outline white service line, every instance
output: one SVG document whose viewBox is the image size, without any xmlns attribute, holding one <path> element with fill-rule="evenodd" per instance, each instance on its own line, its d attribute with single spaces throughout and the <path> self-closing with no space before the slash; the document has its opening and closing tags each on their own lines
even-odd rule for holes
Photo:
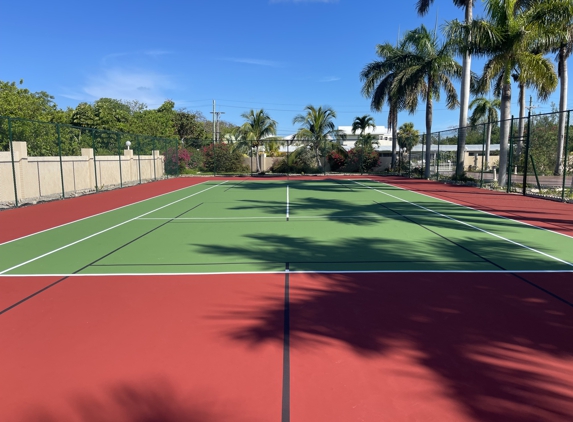
<svg viewBox="0 0 573 422">
<path fill-rule="evenodd" d="M 306 216 L 301 215 L 288 218 L 301 219 L 345 219 L 360 218 L 383 219 L 389 219 L 410 218 L 419 217 L 423 214 L 409 215 L 393 214 L 389 215 L 375 214 L 358 214 L 356 215 L 344 215 L 340 216 L 328 215 Z M 182 217 L 174 219 L 172 218 L 154 218 L 152 217 L 140 218 L 137 220 L 169 220 L 175 222 L 179 220 L 239 220 L 262 219 L 281 219 L 284 217 L 272 216 L 261 216 L 259 217 L 193 217 L 195 218 L 187 217 Z"/>
<path fill-rule="evenodd" d="M 95 214 L 79 219 L 75 220 L 56 226 L 23 236 L 7 241 L 0 243 L 0 246 L 33 236 L 39 234 L 72 224 L 78 222 L 94 217 L 101 215 L 124 208 L 147 201 L 177 192 L 183 190 L 191 188 L 209 182 L 207 181 L 201 182 L 194 185 L 185 187 L 148 198 L 135 202 Z"/>
<path fill-rule="evenodd" d="M 138 219 L 139 218 L 172 205 L 209 190 L 228 182 L 226 181 L 223 182 L 175 201 L 160 207 L 118 224 L 78 240 L 46 253 L 24 262 L 14 266 L 2 271 L 0 271 L 0 275 L 25 265 L 69 247 L 91 238 Z"/>
<path fill-rule="evenodd" d="M 395 196 L 363 184 L 358 182 L 354 182 L 360 185 L 367 187 L 377 192 L 382 194 L 412 205 L 461 224 L 490 235 L 513 244 L 524 248 L 552 259 L 565 264 L 573 267 L 573 263 L 566 261 L 520 243 L 509 239 L 473 225 L 454 218 L 433 210 L 420 205 Z"/>
<path fill-rule="evenodd" d="M 289 221 L 289 189 L 289 185 L 287 185 L 286 194 L 286 220 Z"/>
<path fill-rule="evenodd" d="M 381 183 L 401 190 L 430 198 L 436 200 L 451 204 L 471 210 L 486 214 L 492 216 L 504 219 L 520 224 L 544 231 L 545 231 L 569 238 L 573 238 L 572 236 L 552 230 L 541 227 L 522 221 L 500 215 L 492 213 L 469 206 L 460 204 L 447 200 L 419 192 L 406 189 L 396 185 L 391 184 L 384 182 L 376 181 L 377 183 Z"/>
<path fill-rule="evenodd" d="M 16 274 L 12 275 L 0 274 L 0 278 L 66 277 L 117 277 L 124 276 L 128 277 L 157 276 L 201 276 L 210 275 L 217 276 L 221 275 L 246 274 L 283 274 L 287 272 L 293 274 L 408 274 L 417 273 L 426 274 L 430 273 L 437 274 L 569 274 L 573 274 L 573 270 L 300 270 L 284 269 L 286 270 L 268 271 L 245 271 L 223 272 L 190 272 L 168 273 L 96 273 L 66 274 L 62 273 L 54 274 Z"/>
</svg>

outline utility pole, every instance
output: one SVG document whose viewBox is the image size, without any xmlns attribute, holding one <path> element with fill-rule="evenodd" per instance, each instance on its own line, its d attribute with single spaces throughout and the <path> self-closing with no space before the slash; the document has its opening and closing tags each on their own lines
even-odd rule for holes
<svg viewBox="0 0 573 422">
<path fill-rule="evenodd" d="M 216 120 L 215 122 L 216 116 L 216 102 L 217 101 L 213 100 L 213 110 L 211 113 L 213 116 L 213 133 L 212 138 L 213 136 L 213 142 L 217 141 L 216 140 Z"/>
<path fill-rule="evenodd" d="M 214 99 L 213 102 L 213 111 L 210 113 L 213 114 L 213 141 L 219 141 L 220 139 L 220 132 L 219 128 L 220 116 L 221 114 L 225 114 L 225 112 L 217 112 L 216 109 L 216 104 Z"/>
<path fill-rule="evenodd" d="M 216 136 L 216 140 L 219 141 L 221 140 L 220 131 L 220 116 L 223 114 L 225 114 L 225 112 L 216 112 L 216 131 L 217 129 Z"/>
<path fill-rule="evenodd" d="M 532 96 L 530 96 L 530 102 L 529 106 L 524 107 L 529 110 L 527 111 L 531 111 L 533 109 L 539 107 L 537 106 L 533 106 L 532 103 Z"/>
</svg>

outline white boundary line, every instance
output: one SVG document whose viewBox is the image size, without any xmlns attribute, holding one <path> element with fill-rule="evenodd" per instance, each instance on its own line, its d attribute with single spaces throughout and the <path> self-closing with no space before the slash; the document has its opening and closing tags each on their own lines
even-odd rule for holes
<svg viewBox="0 0 573 422">
<path fill-rule="evenodd" d="M 137 277 L 162 276 L 170 276 L 231 275 L 268 274 L 283 274 L 287 273 L 294 274 L 426 274 L 430 273 L 435 274 L 535 274 L 573 274 L 573 270 L 472 270 L 338 270 L 291 270 L 270 271 L 220 272 L 192 272 L 170 273 L 98 273 L 90 274 L 86 273 L 78 274 L 16 274 L 12 275 L 4 274 L 0 274 L 0 278 L 8 278 L 59 277 L 116 277 L 120 276 Z"/>
<path fill-rule="evenodd" d="M 391 197 L 398 200 L 415 206 L 430 212 L 461 224 L 492 236 L 508 242 L 531 251 L 552 259 L 562 263 L 573 267 L 573 263 L 566 261 L 520 243 L 509 239 L 473 225 L 460 220 L 454 218 L 412 202 L 406 200 L 379 190 L 364 184 L 358 182 L 354 182 L 358 184 L 366 187 L 384 195 Z"/>
<path fill-rule="evenodd" d="M 135 202 L 95 214 L 76 220 L 75 220 L 56 226 L 33 233 L 24 236 L 0 243 L 0 246 L 43 233 L 78 222 L 101 215 L 124 208 L 147 201 L 187 189 L 206 183 L 210 181 L 204 181 L 191 186 L 189 186 L 155 196 Z"/>
<path fill-rule="evenodd" d="M 209 190 L 228 182 L 226 181 L 223 182 L 208 188 L 172 202 L 140 215 L 108 228 L 95 233 L 51 251 L 4 270 L 0 271 L 0 275 L 4 274 L 15 269 L 62 250 L 96 236 L 128 223 L 132 221 L 136 220 L 141 217 L 152 213 L 172 205 Z"/>
<path fill-rule="evenodd" d="M 468 209 L 496 217 L 508 220 L 513 222 L 531 227 L 537 229 L 545 231 L 573 239 L 573 236 L 572 236 L 552 230 L 541 227 L 525 222 L 511 218 L 496 214 L 469 206 L 456 203 L 455 202 L 440 198 L 419 192 L 403 188 L 399 186 L 392 184 L 376 180 L 374 182 L 382 184 L 393 187 L 399 189 L 403 191 L 412 193 L 451 204 Z"/>
</svg>

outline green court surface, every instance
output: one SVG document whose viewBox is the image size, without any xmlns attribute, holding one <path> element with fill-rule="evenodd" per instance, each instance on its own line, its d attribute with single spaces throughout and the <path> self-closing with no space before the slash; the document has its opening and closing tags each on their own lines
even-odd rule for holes
<svg viewBox="0 0 573 422">
<path fill-rule="evenodd" d="M 58 227 L 0 245 L 0 275 L 166 274 L 307 271 L 333 272 L 354 271 L 476 271 L 573 271 L 573 238 L 370 180 L 321 180 L 237 181 L 210 181 Z"/>
</svg>

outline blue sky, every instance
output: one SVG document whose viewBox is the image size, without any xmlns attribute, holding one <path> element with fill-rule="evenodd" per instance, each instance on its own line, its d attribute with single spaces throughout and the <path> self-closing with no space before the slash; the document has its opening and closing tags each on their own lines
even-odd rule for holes
<svg viewBox="0 0 573 422">
<path fill-rule="evenodd" d="M 297 131 L 291 120 L 307 105 L 329 105 L 337 112 L 337 125 L 350 125 L 356 116 L 371 114 L 379 125 L 387 126 L 387 108 L 378 114 L 370 111 L 370 100 L 361 95 L 360 71 L 369 62 L 376 59 L 375 48 L 378 43 L 395 42 L 399 34 L 423 24 L 431 28 L 448 20 L 463 19 L 462 10 L 454 7 L 451 1 L 435 1 L 427 17 L 417 17 L 414 0 L 385 1 L 361 0 L 300 0 L 140 1 L 104 0 L 96 2 L 61 1 L 47 2 L 21 0 L 4 2 L 0 35 L 0 79 L 6 81 L 24 80 L 24 87 L 34 91 L 44 90 L 52 94 L 60 107 L 74 107 L 81 101 L 91 102 L 101 97 L 142 101 L 154 109 L 166 99 L 174 100 L 177 108 L 200 111 L 209 119 L 213 100 L 217 101 L 217 110 L 225 113 L 223 119 L 236 124 L 242 124 L 240 114 L 251 109 L 264 108 L 278 123 L 279 135 L 285 136 Z M 459 110 L 449 111 L 442 102 L 434 105 L 433 132 L 457 126 Z M 410 121 L 423 133 L 424 129 L 424 108 L 422 104 L 416 114 L 400 113 L 399 124 Z M 533 97 L 538 112 L 549 112 L 551 100 L 541 104 Z M 518 114 L 516 89 L 513 90 L 512 113 Z M 484 61 L 474 59 L 472 70 L 479 72 Z M 473 15 L 482 16 L 483 5 L 478 1 Z"/>
</svg>

